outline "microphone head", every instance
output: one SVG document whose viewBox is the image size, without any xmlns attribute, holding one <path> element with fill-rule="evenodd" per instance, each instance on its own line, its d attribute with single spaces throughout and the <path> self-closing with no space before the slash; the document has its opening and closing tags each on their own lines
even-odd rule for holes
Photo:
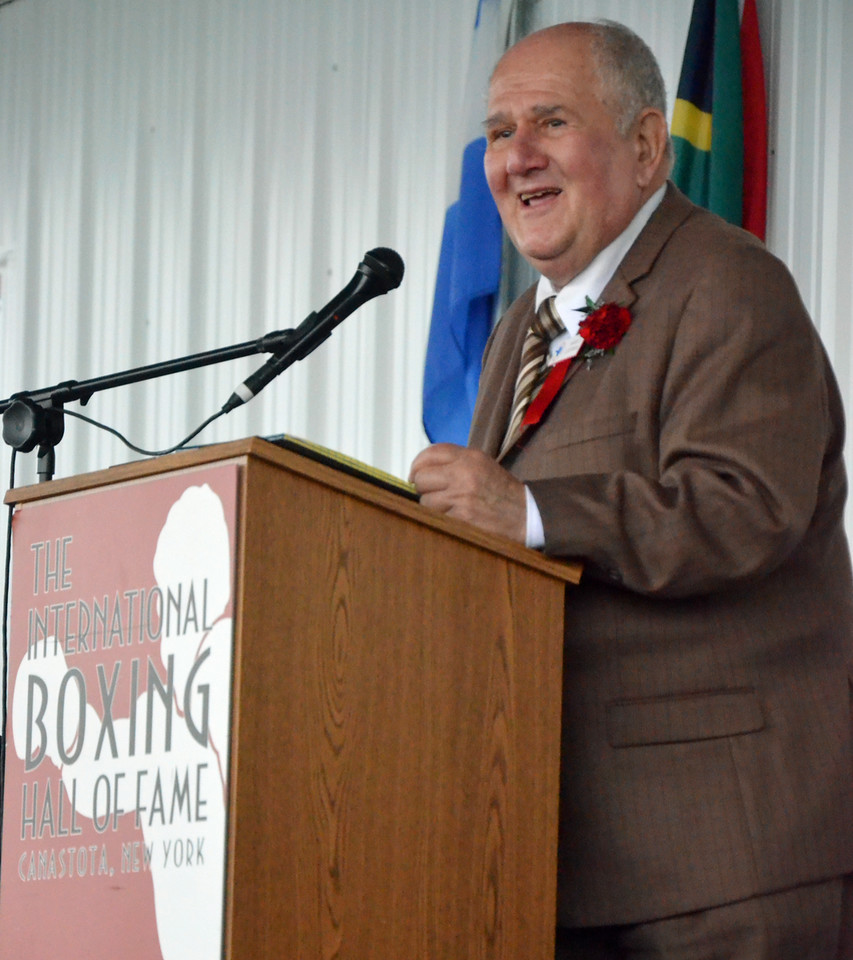
<svg viewBox="0 0 853 960">
<path fill-rule="evenodd" d="M 383 293 L 396 288 L 400 285 L 404 274 L 404 263 L 400 255 L 392 249 L 381 247 L 368 251 L 359 267 L 365 274 L 373 278 L 381 285 Z"/>
</svg>

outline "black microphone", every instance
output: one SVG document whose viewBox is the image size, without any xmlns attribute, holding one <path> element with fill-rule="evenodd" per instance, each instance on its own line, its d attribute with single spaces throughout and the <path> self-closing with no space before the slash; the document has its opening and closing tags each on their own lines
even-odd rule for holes
<svg viewBox="0 0 853 960">
<path fill-rule="evenodd" d="M 293 332 L 286 347 L 275 355 L 237 387 L 221 410 L 226 413 L 254 397 L 270 382 L 294 362 L 302 359 L 328 338 L 339 323 L 364 303 L 399 286 L 404 275 L 404 262 L 397 252 L 388 248 L 377 248 L 367 252 L 348 285 L 318 313 L 313 311 Z"/>
</svg>

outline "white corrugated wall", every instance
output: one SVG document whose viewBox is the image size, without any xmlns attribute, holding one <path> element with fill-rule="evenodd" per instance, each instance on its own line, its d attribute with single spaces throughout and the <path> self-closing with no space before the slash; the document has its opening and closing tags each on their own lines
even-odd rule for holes
<svg viewBox="0 0 853 960">
<path fill-rule="evenodd" d="M 403 286 L 352 316 L 317 353 L 199 438 L 208 441 L 283 431 L 305 436 L 399 473 L 425 441 L 420 428 L 420 377 L 448 180 L 446 142 L 465 71 L 476 0 L 433 0 L 429 3 L 331 0 L 18 0 L 0 9 L 0 248 L 4 305 L 0 396 L 70 378 L 83 379 L 255 338 L 268 331 L 295 325 L 346 285 L 365 251 L 379 245 L 398 249 L 407 263 Z M 238 382 L 265 358 L 261 357 L 96 395 L 86 412 L 121 429 L 142 446 L 168 447 L 222 405 Z M 70 419 L 57 454 L 57 477 L 107 465 L 127 457 L 117 440 Z"/>
<path fill-rule="evenodd" d="M 425 440 L 420 423 L 421 374 L 443 216 L 452 171 L 449 164 L 476 0 L 81 0 L 15 0 L 0 9 L 0 397 L 70 378 L 82 379 L 243 341 L 298 322 L 333 296 L 350 278 L 365 249 L 393 246 L 407 261 L 402 288 L 361 308 L 314 355 L 198 438 L 205 442 L 284 431 L 307 437 L 401 475 Z M 759 0 L 771 111 L 770 245 L 791 267 L 832 355 L 849 409 L 853 409 L 851 350 L 853 235 L 851 227 L 853 120 L 841 94 L 853 91 L 853 4 L 847 0 Z M 118 428 L 143 446 L 169 447 L 220 406 L 261 357 L 96 395 L 85 412 Z M 528 26 L 598 15 L 622 20 L 641 32 L 658 54 L 673 97 L 693 0 L 542 0 L 525 5 Z M 57 458 L 57 476 L 103 467 L 131 456 L 108 435 L 70 419 Z M 33 454 L 19 459 L 21 483 L 34 478 Z M 10 452 L 0 450 L 4 487 Z"/>
</svg>

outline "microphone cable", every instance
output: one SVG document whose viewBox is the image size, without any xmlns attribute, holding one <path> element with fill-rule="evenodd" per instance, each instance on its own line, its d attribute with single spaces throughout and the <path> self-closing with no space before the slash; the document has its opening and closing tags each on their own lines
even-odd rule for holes
<svg viewBox="0 0 853 960">
<path fill-rule="evenodd" d="M 135 452 L 148 456 L 160 456 L 175 452 L 181 449 L 213 422 L 228 411 L 220 409 L 209 417 L 186 437 L 174 446 L 160 450 L 149 450 L 138 446 L 133 443 L 118 430 L 80 413 L 65 409 L 64 414 L 87 423 L 116 437 L 127 447 Z"/>
</svg>

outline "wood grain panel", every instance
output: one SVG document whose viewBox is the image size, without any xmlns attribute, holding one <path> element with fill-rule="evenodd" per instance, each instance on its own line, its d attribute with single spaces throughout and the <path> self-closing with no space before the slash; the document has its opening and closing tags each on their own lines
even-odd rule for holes
<svg viewBox="0 0 853 960">
<path fill-rule="evenodd" d="M 241 669 L 235 692 L 238 736 L 232 795 L 230 957 L 359 958 L 546 957 L 553 946 L 560 682 L 559 644 L 542 642 L 562 621 L 563 585 L 441 533 L 265 463 L 250 460 L 246 473 L 239 650 Z"/>
</svg>

